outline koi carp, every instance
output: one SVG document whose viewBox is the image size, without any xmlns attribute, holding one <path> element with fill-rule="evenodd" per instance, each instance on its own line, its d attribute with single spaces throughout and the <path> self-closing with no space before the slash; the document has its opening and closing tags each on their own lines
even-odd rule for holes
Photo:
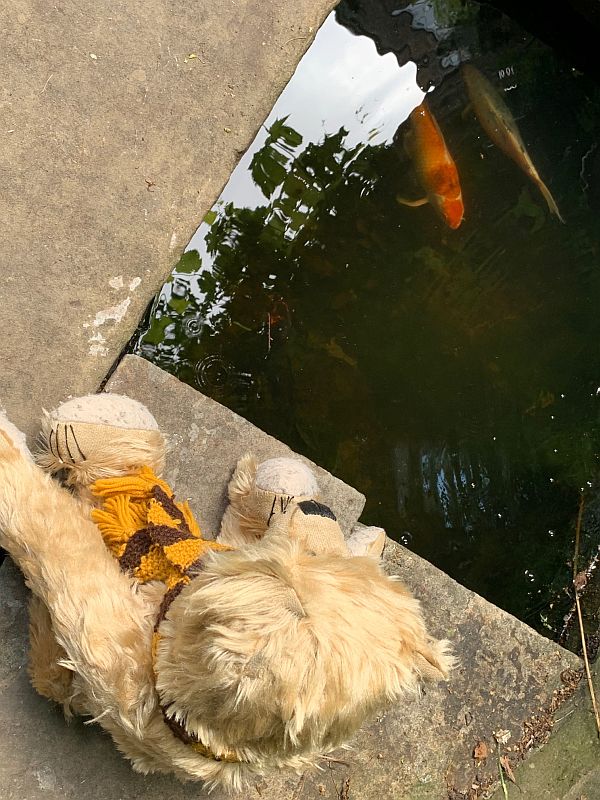
<svg viewBox="0 0 600 800">
<path fill-rule="evenodd" d="M 424 198 L 412 201 L 396 196 L 397 202 L 414 207 L 429 203 L 435 208 L 449 227 L 455 229 L 460 226 L 464 213 L 464 208 L 458 172 L 454 161 L 448 150 L 442 133 L 437 122 L 424 101 L 409 115 L 410 127 L 405 137 L 404 145 L 414 164 L 417 178 L 426 194 Z"/>
<path fill-rule="evenodd" d="M 477 68 L 469 63 L 462 66 L 462 74 L 473 110 L 482 127 L 492 142 L 509 158 L 514 161 L 538 188 L 546 201 L 549 211 L 564 224 L 564 220 L 550 191 L 542 180 L 528 153 L 513 115 L 497 90 L 492 84 Z"/>
</svg>

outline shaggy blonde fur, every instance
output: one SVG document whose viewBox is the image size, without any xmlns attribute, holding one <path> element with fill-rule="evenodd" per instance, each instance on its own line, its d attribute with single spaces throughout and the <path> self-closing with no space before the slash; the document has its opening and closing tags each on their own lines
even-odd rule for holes
<svg viewBox="0 0 600 800">
<path fill-rule="evenodd" d="M 417 693 L 420 679 L 444 677 L 453 664 L 446 644 L 428 637 L 418 604 L 400 583 L 385 576 L 374 559 L 308 555 L 301 544 L 276 531 L 267 533 L 259 543 L 234 552 L 215 553 L 207 558 L 203 569 L 172 603 L 162 627 L 154 674 L 151 656 L 152 630 L 165 587 L 156 583 L 140 587 L 119 570 L 88 515 L 90 509 L 17 451 L 0 420 L 0 543 L 20 566 L 35 597 L 32 616 L 32 679 L 37 689 L 69 709 L 95 717 L 139 772 L 171 772 L 181 778 L 239 790 L 250 776 L 275 767 L 307 768 L 329 749 L 345 741 L 370 714 L 386 702 Z M 202 755 L 175 737 L 164 721 L 160 702 L 216 753 L 234 750 L 240 762 L 219 761 Z"/>
</svg>

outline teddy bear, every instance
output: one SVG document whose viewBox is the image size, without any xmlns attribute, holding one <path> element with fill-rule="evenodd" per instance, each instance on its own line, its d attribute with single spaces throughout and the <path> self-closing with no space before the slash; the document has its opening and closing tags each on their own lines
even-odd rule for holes
<svg viewBox="0 0 600 800">
<path fill-rule="evenodd" d="M 0 415 L 0 542 L 21 569 L 32 592 L 30 611 L 30 677 L 35 688 L 70 714 L 86 715 L 103 727 L 138 772 L 171 772 L 179 778 L 239 791 L 251 778 L 285 766 L 299 772 L 317 764 L 324 754 L 347 741 L 358 727 L 384 705 L 418 693 L 422 681 L 445 679 L 454 664 L 448 642 L 430 638 L 418 603 L 403 585 L 383 572 L 378 559 L 386 535 L 379 529 L 361 528 L 347 543 L 331 510 L 318 500 L 318 487 L 312 471 L 299 459 L 271 459 L 258 465 L 250 454 L 241 458 L 228 487 L 229 502 L 217 538 L 202 535 L 187 502 L 180 502 L 162 478 L 166 442 L 148 408 L 124 395 L 98 394 L 67 401 L 43 418 L 40 451 L 34 461 L 19 430 Z"/>
</svg>

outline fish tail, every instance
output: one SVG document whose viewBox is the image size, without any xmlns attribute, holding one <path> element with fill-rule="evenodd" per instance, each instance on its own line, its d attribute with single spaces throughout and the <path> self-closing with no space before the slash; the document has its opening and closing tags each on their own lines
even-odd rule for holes
<svg viewBox="0 0 600 800">
<path fill-rule="evenodd" d="M 564 220 L 552 195 L 550 191 L 544 183 L 544 182 L 540 180 L 538 186 L 548 206 L 550 213 L 557 217 L 561 223 L 565 224 L 565 220 Z"/>
</svg>

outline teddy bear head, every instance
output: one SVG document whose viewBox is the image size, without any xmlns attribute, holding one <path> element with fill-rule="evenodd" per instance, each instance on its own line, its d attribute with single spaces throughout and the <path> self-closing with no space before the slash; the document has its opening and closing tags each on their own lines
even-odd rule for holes
<svg viewBox="0 0 600 800">
<path fill-rule="evenodd" d="M 440 654 L 422 646 L 428 639 L 418 611 L 418 604 L 399 583 L 385 576 L 376 561 L 371 557 L 343 558 L 335 554 L 313 555 L 300 542 L 278 532 L 266 535 L 259 544 L 209 557 L 198 574 L 173 603 L 160 629 L 161 637 L 156 656 L 157 690 L 168 715 L 180 721 L 188 734 L 225 760 L 257 761 L 264 764 L 297 766 L 346 741 L 362 722 L 386 702 L 407 692 L 418 692 L 420 677 L 441 677 Z"/>
</svg>

